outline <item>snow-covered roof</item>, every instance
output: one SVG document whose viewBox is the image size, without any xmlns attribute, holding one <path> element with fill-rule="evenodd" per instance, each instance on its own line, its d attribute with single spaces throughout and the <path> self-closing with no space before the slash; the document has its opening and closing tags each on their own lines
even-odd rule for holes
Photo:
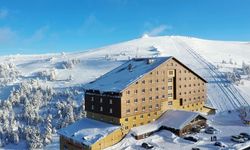
<svg viewBox="0 0 250 150">
<path fill-rule="evenodd" d="M 93 144 L 114 131 L 120 128 L 120 126 L 114 125 L 107 123 L 91 119 L 87 118 L 84 118 L 66 127 L 59 130 L 58 133 L 59 134 L 68 138 L 72 139 L 77 142 L 81 143 L 88 146 Z"/>
<path fill-rule="evenodd" d="M 166 112 L 165 112 L 159 119 L 154 122 L 141 126 L 133 128 L 132 129 L 132 133 L 135 135 L 141 135 L 147 133 L 153 132 L 164 126 L 165 127 L 176 129 L 181 129 L 185 127 L 187 125 L 194 119 L 198 116 L 201 115 L 202 117 L 202 115 L 196 112 L 192 112 L 180 110 L 170 110 Z M 204 115 L 203 117 L 205 118 Z"/>
<path fill-rule="evenodd" d="M 166 61 L 173 57 L 156 57 L 154 58 L 138 58 L 132 59 L 123 64 L 94 81 L 89 83 L 90 84 L 85 85 L 85 89 L 91 89 L 109 92 L 119 92 L 123 90 L 129 85 L 139 79 L 147 73 L 151 71 L 157 67 L 161 64 Z M 147 62 L 150 61 L 152 62 Z"/>
</svg>

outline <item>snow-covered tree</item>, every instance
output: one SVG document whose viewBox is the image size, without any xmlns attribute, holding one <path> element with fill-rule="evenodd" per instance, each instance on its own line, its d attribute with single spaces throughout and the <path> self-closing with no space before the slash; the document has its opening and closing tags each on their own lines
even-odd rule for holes
<svg viewBox="0 0 250 150">
<path fill-rule="evenodd" d="M 52 116 L 50 113 L 46 119 L 45 134 L 44 144 L 46 145 L 52 142 L 52 133 L 53 131 L 51 122 L 52 120 Z"/>
</svg>

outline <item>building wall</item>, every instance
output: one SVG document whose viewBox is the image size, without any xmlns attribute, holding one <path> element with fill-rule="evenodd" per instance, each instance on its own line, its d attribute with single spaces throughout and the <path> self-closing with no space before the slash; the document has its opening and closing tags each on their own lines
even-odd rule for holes
<svg viewBox="0 0 250 150">
<path fill-rule="evenodd" d="M 91 112 L 101 114 L 108 116 L 119 118 L 121 117 L 121 95 L 120 97 L 119 93 L 112 93 L 113 95 L 106 93 L 101 93 L 94 91 L 88 90 L 90 91 L 86 91 L 85 96 L 85 109 L 87 112 Z"/>
<path fill-rule="evenodd" d="M 117 143 L 122 140 L 122 138 L 126 135 L 122 133 L 121 129 L 118 129 L 116 130 L 105 137 L 92 145 L 89 147 L 82 144 L 80 144 L 62 136 L 60 136 L 60 149 L 63 150 L 65 149 L 70 150 L 99 150 L 104 149 L 113 145 Z"/>
<path fill-rule="evenodd" d="M 78 143 L 68 138 L 61 136 L 60 137 L 60 150 L 90 150 L 90 148 L 88 147 Z"/>
<path fill-rule="evenodd" d="M 146 74 L 140 79 L 130 85 L 120 93 L 102 94 L 95 91 L 87 91 L 85 94 L 85 108 L 87 112 L 87 117 L 115 124 L 121 124 L 122 128 L 119 132 L 109 135 L 101 141 L 92 145 L 92 149 L 99 149 L 107 146 L 114 142 L 113 137 L 118 135 L 117 139 L 121 139 L 131 128 L 149 123 L 159 118 L 164 111 L 171 109 L 180 109 L 190 111 L 195 111 L 199 112 L 203 111 L 203 107 L 206 99 L 206 91 L 205 82 L 202 80 L 193 72 L 174 59 L 165 62 L 150 72 Z"/>
<path fill-rule="evenodd" d="M 111 133 L 104 138 L 95 143 L 91 146 L 91 150 L 99 150 L 104 149 L 113 145 L 117 143 L 122 140 L 122 139 L 126 134 L 123 133 L 121 129 L 119 129 Z"/>
<path fill-rule="evenodd" d="M 170 109 L 178 109 L 190 111 L 195 111 L 199 112 L 203 111 L 203 107 L 205 102 L 206 97 L 206 93 L 205 82 L 198 77 L 191 71 L 178 62 L 173 59 L 171 59 L 153 70 L 145 75 L 140 79 L 129 86 L 122 92 L 121 103 L 121 117 L 125 119 L 136 115 L 145 114 L 151 112 L 158 112 L 162 113 Z M 157 119 L 156 117 L 151 119 Z"/>
</svg>

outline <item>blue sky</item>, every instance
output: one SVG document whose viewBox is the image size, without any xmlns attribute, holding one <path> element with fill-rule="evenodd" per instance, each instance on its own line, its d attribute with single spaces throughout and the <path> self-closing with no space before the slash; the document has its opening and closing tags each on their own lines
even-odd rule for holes
<svg viewBox="0 0 250 150">
<path fill-rule="evenodd" d="M 88 49 L 95 48 L 141 37 L 145 33 L 152 35 L 150 36 L 173 35 L 179 35 L 190 36 L 207 39 L 224 40 L 250 41 L 250 0 L 0 0 L 0 55 L 13 54 L 18 53 L 25 54 L 80 51 Z"/>
</svg>

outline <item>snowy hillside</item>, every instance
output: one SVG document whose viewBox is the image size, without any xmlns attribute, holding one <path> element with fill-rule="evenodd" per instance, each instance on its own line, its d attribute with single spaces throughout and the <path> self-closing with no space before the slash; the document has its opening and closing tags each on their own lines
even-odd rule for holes
<svg viewBox="0 0 250 150">
<path fill-rule="evenodd" d="M 35 148 L 41 147 L 50 143 L 54 134 L 58 128 L 64 127 L 84 116 L 83 93 L 84 84 L 94 80 L 109 71 L 123 63 L 130 58 L 139 57 L 174 56 L 205 78 L 208 82 L 208 104 L 218 109 L 218 112 L 228 110 L 237 109 L 243 106 L 249 106 L 250 102 L 250 58 L 250 42 L 235 42 L 213 41 L 187 37 L 173 36 L 164 36 L 162 37 L 147 37 L 113 45 L 84 52 L 38 55 L 22 55 L 4 56 L 0 57 L 0 147 L 11 148 L 16 148 L 20 146 Z"/>
</svg>

